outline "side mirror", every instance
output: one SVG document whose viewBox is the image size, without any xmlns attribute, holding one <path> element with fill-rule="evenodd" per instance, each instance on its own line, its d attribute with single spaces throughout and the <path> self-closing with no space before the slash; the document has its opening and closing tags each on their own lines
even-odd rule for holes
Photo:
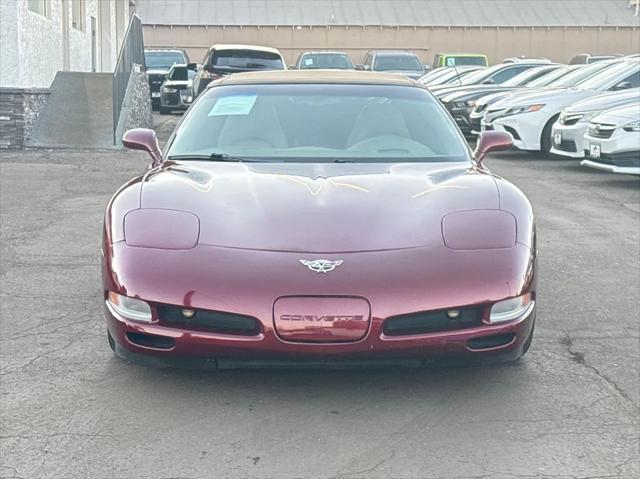
<svg viewBox="0 0 640 479">
<path fill-rule="evenodd" d="M 613 90 L 617 91 L 622 90 L 633 88 L 631 83 L 627 81 L 623 81 L 614 86 Z"/>
<path fill-rule="evenodd" d="M 146 151 L 153 158 L 152 166 L 158 166 L 162 161 L 162 155 L 156 135 L 154 130 L 142 128 L 137 128 L 126 131 L 122 139 L 122 145 L 129 149 Z"/>
<path fill-rule="evenodd" d="M 492 79 L 490 78 L 482 82 L 482 84 L 486 84 L 491 85 L 489 84 L 493 84 L 496 82 Z"/>
<path fill-rule="evenodd" d="M 188 70 L 197 71 L 198 68 L 197 63 L 189 63 L 188 62 L 187 67 Z"/>
<path fill-rule="evenodd" d="M 474 157 L 477 164 L 480 165 L 487 154 L 493 151 L 498 151 L 510 149 L 513 144 L 512 136 L 508 133 L 500 131 L 486 131 L 481 134 L 474 152 Z"/>
</svg>

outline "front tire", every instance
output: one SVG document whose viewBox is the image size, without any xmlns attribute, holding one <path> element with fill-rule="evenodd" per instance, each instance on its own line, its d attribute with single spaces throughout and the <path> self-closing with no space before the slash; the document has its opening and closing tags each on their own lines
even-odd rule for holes
<svg viewBox="0 0 640 479">
<path fill-rule="evenodd" d="M 107 337 L 109 346 L 113 353 L 114 351 L 114 354 L 116 349 L 115 346 L 115 341 L 108 330 L 107 331 Z"/>
<path fill-rule="evenodd" d="M 551 154 L 552 143 L 551 132 L 553 125 L 558 119 L 559 115 L 556 115 L 550 119 L 544 127 L 542 132 L 541 141 L 540 139 L 541 150 L 546 159 L 554 159 L 555 155 Z"/>
</svg>

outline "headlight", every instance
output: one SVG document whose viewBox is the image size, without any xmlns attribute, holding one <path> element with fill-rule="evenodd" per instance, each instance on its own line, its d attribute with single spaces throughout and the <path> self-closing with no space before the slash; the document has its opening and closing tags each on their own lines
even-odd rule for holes
<svg viewBox="0 0 640 479">
<path fill-rule="evenodd" d="M 503 116 L 514 115 L 530 112 L 540 111 L 546 104 L 534 104 L 530 105 L 508 108 L 510 109 L 506 110 Z"/>
<path fill-rule="evenodd" d="M 166 93 L 176 93 L 177 91 L 177 89 L 169 87 L 162 87 L 162 91 Z"/>
<path fill-rule="evenodd" d="M 471 108 L 472 108 L 476 105 L 476 101 L 474 100 L 468 100 L 466 103 L 467 106 Z"/>
<path fill-rule="evenodd" d="M 640 121 L 634 121 L 627 124 L 623 127 L 624 130 L 628 132 L 640 132 Z"/>
<path fill-rule="evenodd" d="M 514 320 L 520 317 L 529 311 L 533 307 L 535 303 L 531 298 L 530 293 L 522 296 L 511 298 L 495 303 L 491 308 L 489 321 L 493 324 Z"/>
<path fill-rule="evenodd" d="M 151 308 L 146 302 L 138 299 L 120 295 L 114 292 L 110 292 L 107 301 L 108 306 L 119 315 L 126 319 L 136 321 L 149 323 L 152 319 Z"/>
</svg>

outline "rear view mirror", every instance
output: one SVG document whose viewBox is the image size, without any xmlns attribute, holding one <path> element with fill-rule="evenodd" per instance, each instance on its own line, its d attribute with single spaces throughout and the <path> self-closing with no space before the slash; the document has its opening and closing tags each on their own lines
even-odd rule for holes
<svg viewBox="0 0 640 479">
<path fill-rule="evenodd" d="M 145 151 L 153 158 L 152 166 L 158 166 L 162 161 L 162 156 L 155 131 L 150 129 L 140 128 L 128 130 L 123 136 L 122 141 L 123 146 L 129 149 Z"/>
<path fill-rule="evenodd" d="M 487 154 L 493 151 L 497 151 L 506 150 L 512 147 L 513 143 L 513 140 L 510 134 L 502 131 L 485 131 L 480 136 L 474 154 L 476 162 L 480 165 Z"/>
</svg>

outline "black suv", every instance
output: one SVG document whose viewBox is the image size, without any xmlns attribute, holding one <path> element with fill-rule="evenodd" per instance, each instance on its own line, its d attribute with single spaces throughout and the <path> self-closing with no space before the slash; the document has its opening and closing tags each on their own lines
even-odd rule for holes
<svg viewBox="0 0 640 479">
<path fill-rule="evenodd" d="M 162 84 L 165 80 L 168 73 L 174 64 L 185 64 L 189 63 L 188 56 L 184 50 L 164 48 L 150 48 L 144 50 L 146 68 L 150 87 L 152 102 L 152 108 L 157 109 L 160 105 L 160 89 Z"/>
<path fill-rule="evenodd" d="M 203 92 L 211 81 L 233 73 L 268 70 L 282 70 L 287 68 L 280 52 L 276 48 L 248 45 L 233 45 L 217 44 L 211 46 L 207 52 L 193 80 L 193 92 L 196 97 Z"/>
</svg>

